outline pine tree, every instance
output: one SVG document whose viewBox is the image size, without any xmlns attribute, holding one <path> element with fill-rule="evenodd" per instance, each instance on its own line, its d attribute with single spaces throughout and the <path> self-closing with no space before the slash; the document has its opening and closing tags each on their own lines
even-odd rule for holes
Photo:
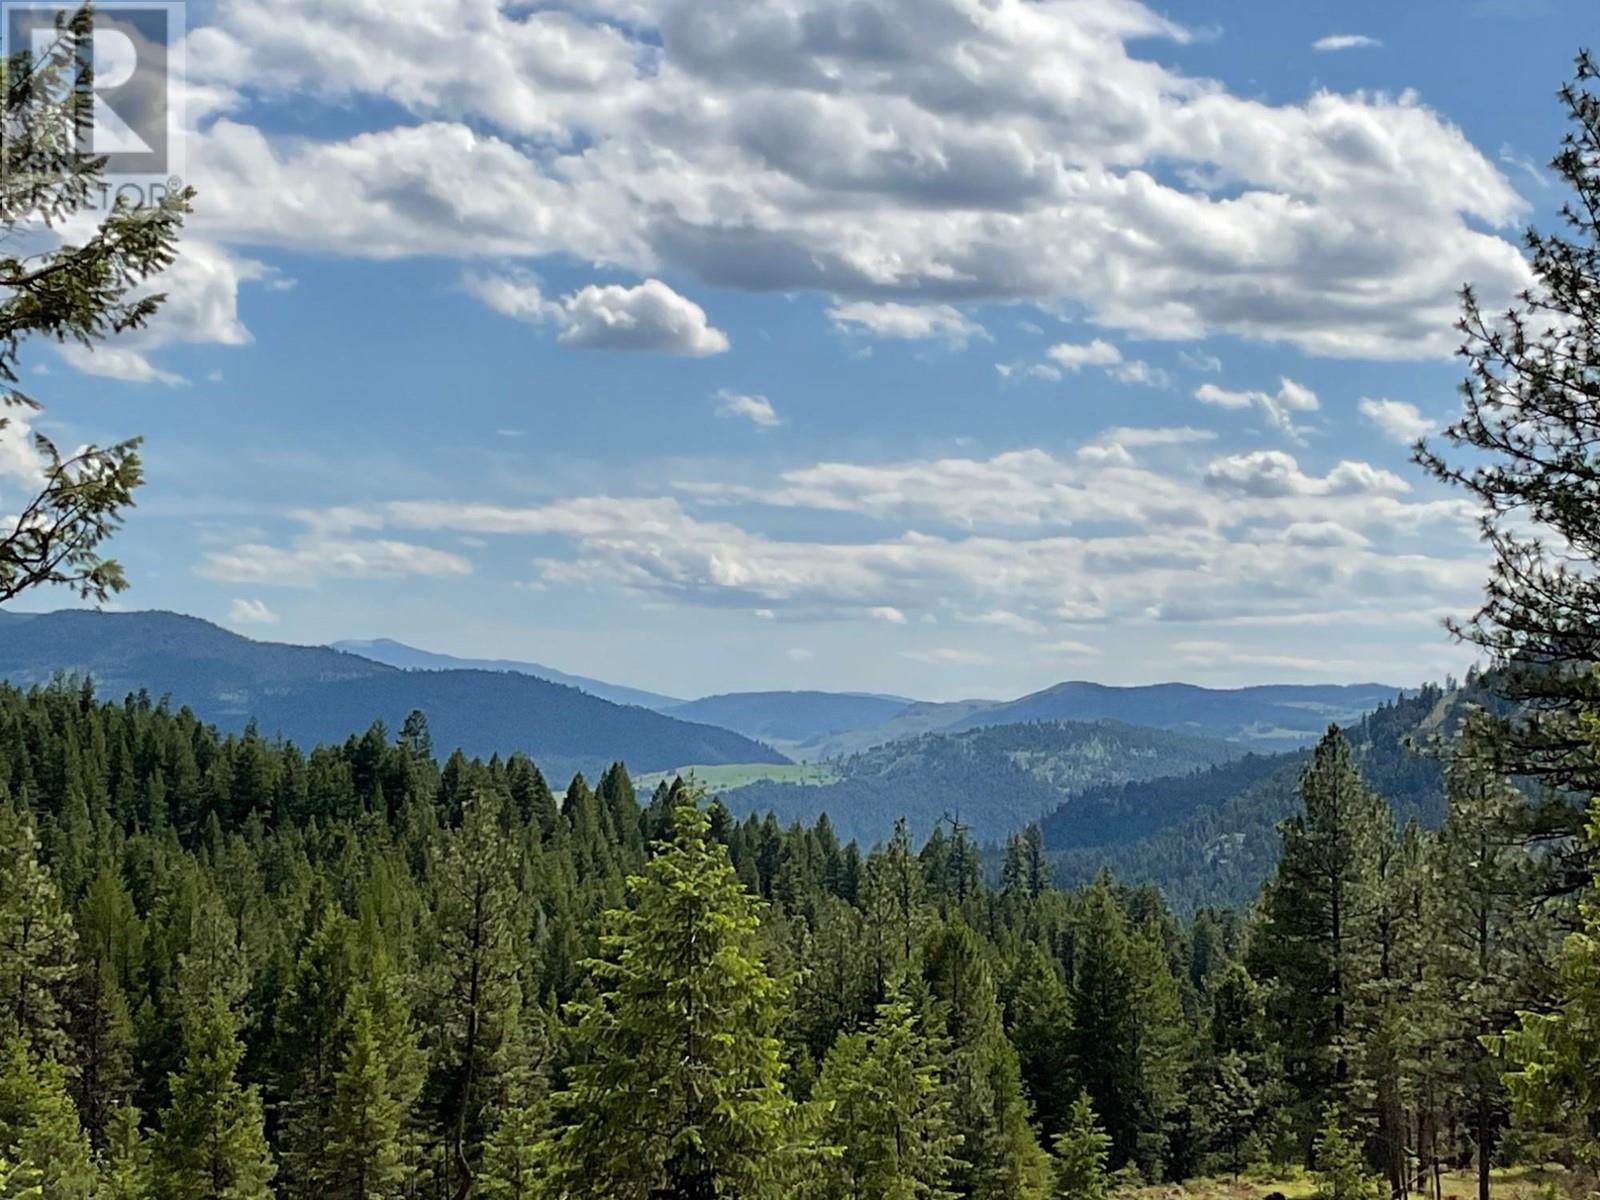
<svg viewBox="0 0 1600 1200">
<path fill-rule="evenodd" d="M 205 1005 L 185 1013 L 183 1066 L 170 1080 L 171 1101 L 162 1114 L 153 1160 L 153 1177 L 162 1200 L 271 1200 L 269 1184 L 275 1170 L 263 1131 L 261 1105 L 256 1089 L 241 1084 L 237 1072 L 244 1052 L 235 1031 L 235 1018 L 221 989 L 214 989 Z"/>
<path fill-rule="evenodd" d="M 1056 1200 L 1106 1200 L 1109 1191 L 1107 1173 L 1111 1139 L 1100 1126 L 1087 1093 L 1080 1093 L 1069 1109 L 1065 1126 L 1052 1144 L 1052 1161 Z"/>
<path fill-rule="evenodd" d="M 65 992 L 73 974 L 76 940 L 70 917 L 63 908 L 58 888 L 39 856 L 39 845 L 32 817 L 9 803 L 0 803 L 0 1046 L 20 1037 L 35 1056 L 67 1054 Z"/>
<path fill-rule="evenodd" d="M 1464 290 L 1460 328 L 1470 375 L 1463 385 L 1464 414 L 1442 434 L 1445 441 L 1466 451 L 1454 462 L 1437 445 L 1417 444 L 1415 459 L 1438 478 L 1465 490 L 1481 507 L 1480 529 L 1495 557 L 1484 606 L 1456 632 L 1489 653 L 1496 667 L 1491 684 L 1516 704 L 1508 716 L 1482 715 L 1474 734 L 1493 746 L 1508 775 L 1532 776 L 1584 797 L 1600 793 L 1600 770 L 1580 726 L 1584 715 L 1600 711 L 1600 678 L 1591 668 L 1600 658 L 1600 576 L 1592 569 L 1600 557 L 1600 483 L 1594 448 L 1597 379 L 1600 375 L 1600 101 L 1591 86 L 1600 69 L 1585 52 L 1578 56 L 1574 80 L 1560 91 L 1571 127 L 1551 166 L 1572 193 L 1562 210 L 1565 234 L 1525 233 L 1535 283 L 1501 316 L 1486 313 L 1471 288 Z M 1582 844 L 1582 813 L 1557 804 L 1529 815 L 1549 854 L 1559 849 L 1563 832 Z M 1581 888 L 1580 863 L 1566 859 L 1557 886 Z"/>
<path fill-rule="evenodd" d="M 1561 950 L 1557 1006 L 1549 1013 L 1524 1012 L 1496 1046 L 1513 1069 L 1505 1076 L 1520 1124 L 1535 1128 L 1555 1128 L 1572 1156 L 1587 1166 L 1595 1183 L 1600 1183 L 1600 878 L 1598 874 L 1582 909 L 1582 928 L 1568 935 Z M 1590 836 L 1600 840 L 1600 801 L 1591 807 Z M 1596 722 L 1585 722 L 1593 730 Z"/>
<path fill-rule="evenodd" d="M 404 1195 L 408 1172 L 406 1136 L 410 1114 L 396 1096 L 390 1066 L 380 1042 L 371 1009 L 363 1006 L 355 1013 L 345 1045 L 343 1059 L 335 1080 L 335 1090 L 327 1133 L 330 1174 L 334 1183 L 333 1194 L 351 1200 L 386 1200 Z"/>
<path fill-rule="evenodd" d="M 757 907 L 741 886 L 721 846 L 707 844 L 707 817 L 688 799 L 673 811 L 673 842 L 662 846 L 631 885 L 633 908 L 609 913 L 599 959 L 590 964 L 600 995 L 591 1003 L 576 1006 L 570 1086 L 555 1098 L 554 1108 L 569 1124 L 553 1138 L 553 1194 L 621 1200 L 647 1195 L 688 1200 L 736 1195 L 745 1200 L 782 1196 L 796 1167 L 795 1106 L 784 1092 L 782 1050 L 776 1036 L 782 1014 L 783 988 L 766 972 L 757 949 Z"/>
<path fill-rule="evenodd" d="M 947 924 L 929 946 L 925 969 L 931 994 L 943 1007 L 951 1049 L 948 1073 L 956 1124 L 963 1137 L 962 1160 L 953 1177 L 954 1191 L 968 1200 L 1015 1200 L 1042 1195 L 1047 1185 L 1047 1160 L 1030 1127 L 1016 1052 L 1004 1033 L 996 990 L 980 940 L 960 919 Z"/>
<path fill-rule="evenodd" d="M 439 862 L 434 914 L 436 944 L 432 964 L 431 1036 L 434 1068 L 432 1091 L 438 1123 L 447 1131 L 441 1173 L 447 1191 L 457 1190 L 473 1177 L 486 1128 L 485 1106 L 495 1093 L 506 1037 L 519 1018 L 521 997 L 518 975 L 525 951 L 521 937 L 514 850 L 503 828 L 501 803 L 493 791 L 480 787 L 465 806 L 462 827 L 447 837 Z"/>
<path fill-rule="evenodd" d="M 814 1096 L 827 1111 L 821 1132 L 824 1143 L 841 1148 L 839 1156 L 825 1161 L 819 1193 L 820 1200 L 956 1200 L 949 1184 L 960 1167 L 961 1132 L 955 1127 L 945 1076 L 950 1051 L 940 1030 L 931 1026 L 903 982 L 879 1009 L 871 1025 L 863 1033 L 843 1035 L 827 1054 Z"/>
<path fill-rule="evenodd" d="M 94 1187 L 94 1174 L 89 1143 L 67 1091 L 64 1068 L 53 1058 L 35 1059 L 22 1039 L 14 1038 L 6 1045 L 0 1068 L 0 1154 L 25 1167 L 18 1177 L 39 1188 L 46 1200 L 87 1200 Z"/>
<path fill-rule="evenodd" d="M 105 1147 L 101 1155 L 97 1182 L 94 1194 L 96 1200 L 155 1200 L 151 1179 L 150 1144 L 141 1131 L 139 1111 L 131 1106 L 125 1105 L 112 1110 L 108 1118 L 105 1136 Z"/>
<path fill-rule="evenodd" d="M 1357 1008 L 1364 987 L 1378 972 L 1370 925 L 1379 901 L 1375 865 L 1392 835 L 1392 819 L 1383 800 L 1365 786 L 1351 759 L 1349 744 L 1336 727 L 1317 746 L 1299 784 L 1304 811 L 1281 826 L 1283 846 L 1279 866 L 1266 887 L 1251 952 L 1253 976 L 1269 981 L 1268 1021 L 1277 1032 L 1285 1079 L 1296 1095 L 1295 1121 L 1304 1149 L 1309 1152 L 1323 1107 L 1330 1099 L 1347 1105 L 1356 1091 L 1361 1060 L 1355 1039 Z"/>
</svg>

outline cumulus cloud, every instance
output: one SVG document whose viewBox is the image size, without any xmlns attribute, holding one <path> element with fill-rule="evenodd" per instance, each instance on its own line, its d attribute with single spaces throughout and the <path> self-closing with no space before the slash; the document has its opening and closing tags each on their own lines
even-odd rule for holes
<svg viewBox="0 0 1600 1200">
<path fill-rule="evenodd" d="M 1312 45 L 1313 50 L 1319 52 L 1333 52 L 1361 48 L 1377 48 L 1383 46 L 1381 40 L 1367 35 L 1355 34 L 1334 34 L 1319 38 Z"/>
<path fill-rule="evenodd" d="M 846 11 L 830 0 L 594 0 L 570 6 L 486 5 L 479 0 L 398 0 L 367 12 L 314 0 L 225 0 L 191 36 L 190 65 L 208 108 L 191 140 L 192 173 L 206 198 L 195 228 L 215 240 L 381 258 L 415 255 L 524 260 L 559 254 L 651 277 L 675 271 L 726 288 L 828 294 L 835 304 L 961 305 L 981 300 L 1078 303 L 1101 326 L 1156 338 L 1196 338 L 1212 331 L 1291 344 L 1316 354 L 1407 358 L 1450 354 L 1458 282 L 1474 279 L 1491 305 L 1528 281 L 1527 265 L 1508 235 L 1526 208 L 1497 165 L 1414 94 L 1317 92 L 1297 102 L 1272 104 L 1137 54 L 1148 38 L 1185 39 L 1183 28 L 1134 0 L 1041 4 L 1023 0 L 865 0 Z M 245 117 L 287 94 L 368 115 L 361 132 L 320 139 L 264 132 Z"/>
<path fill-rule="evenodd" d="M 236 598 L 230 604 L 227 618 L 229 623 L 237 625 L 274 625 L 280 621 L 280 616 L 264 602 L 258 599 Z"/>
<path fill-rule="evenodd" d="M 1293 440 L 1300 440 L 1304 432 L 1295 424 L 1295 414 L 1319 410 L 1319 399 L 1312 390 L 1284 376 L 1276 393 L 1228 390 L 1211 383 L 1202 384 L 1193 395 L 1203 403 L 1227 409 L 1258 409 L 1271 426 Z"/>
<path fill-rule="evenodd" d="M 765 396 L 721 391 L 717 396 L 719 402 L 716 410 L 719 416 L 746 420 L 759 427 L 772 428 L 780 424 L 781 420 L 770 401 Z"/>
<path fill-rule="evenodd" d="M 632 287 L 617 285 L 589 285 L 556 301 L 546 300 L 532 276 L 474 275 L 466 278 L 467 289 L 490 308 L 507 316 L 535 324 L 554 324 L 559 344 L 588 349 L 655 352 L 700 357 L 726 352 L 731 345 L 725 333 L 711 326 L 703 309 L 655 278 Z"/>
<path fill-rule="evenodd" d="M 1436 423 L 1424 417 L 1415 405 L 1407 402 L 1378 398 L 1362 398 L 1357 405 L 1360 413 L 1393 440 L 1408 445 L 1433 432 L 1437 427 Z"/>
<path fill-rule="evenodd" d="M 1303 472 L 1294 456 L 1281 451 L 1255 451 L 1218 458 L 1208 466 L 1205 478 L 1208 485 L 1219 490 L 1266 498 L 1357 495 L 1372 496 L 1400 495 L 1411 491 L 1410 485 L 1394 473 L 1362 462 L 1342 461 L 1324 476 L 1318 477 Z"/>
<path fill-rule="evenodd" d="M 918 305 L 888 302 L 852 302 L 836 304 L 828 309 L 828 315 L 839 329 L 848 332 L 864 332 L 874 337 L 910 340 L 942 340 L 953 346 L 962 346 L 975 337 L 988 337 L 986 331 L 955 308 L 944 304 Z"/>
</svg>

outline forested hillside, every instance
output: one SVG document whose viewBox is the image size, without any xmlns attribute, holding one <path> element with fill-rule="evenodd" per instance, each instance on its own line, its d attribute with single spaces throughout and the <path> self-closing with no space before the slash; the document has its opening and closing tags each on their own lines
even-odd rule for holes
<svg viewBox="0 0 1600 1200">
<path fill-rule="evenodd" d="M 1089 882 L 1102 870 L 1161 886 L 1169 901 L 1185 912 L 1207 905 L 1244 905 L 1254 897 L 1278 859 L 1277 827 L 1298 807 L 1298 782 L 1308 751 L 1271 756 L 1255 755 L 1189 775 L 1089 788 L 1044 818 L 1041 824 L 1060 879 L 1072 886 Z M 1435 829 L 1444 819 L 1442 754 L 1465 716 L 1475 706 L 1494 705 L 1493 693 L 1477 684 L 1448 693 L 1430 685 L 1380 708 L 1346 731 L 1364 778 L 1390 801 L 1399 819 Z"/>
<path fill-rule="evenodd" d="M 200 717 L 237 733 L 253 720 L 261 730 L 309 744 L 343 737 L 380 719 L 396 729 L 411 710 L 426 710 L 442 743 L 484 756 L 520 750 L 535 754 L 556 773 L 595 772 L 619 758 L 641 771 L 670 769 L 684 763 L 783 762 L 785 758 L 769 747 L 727 730 L 680 721 L 637 707 L 616 705 L 572 688 L 518 673 L 483 671 L 406 671 L 323 647 L 300 647 L 247 639 L 195 618 L 166 613 L 108 613 L 66 611 L 36 615 L 6 614 L 0 621 L 0 678 L 20 684 L 46 682 L 62 672 L 93 677 L 105 695 L 142 691 L 191 706 Z"/>
<path fill-rule="evenodd" d="M 721 798 L 737 815 L 775 813 L 781 822 L 808 822 L 825 812 L 843 836 L 856 837 L 869 844 L 888 835 L 897 819 L 906 819 L 914 836 L 926 836 L 941 821 L 958 819 L 979 843 L 997 842 L 1061 804 L 1063 800 L 1093 785 L 1182 774 L 1236 757 L 1243 751 L 1234 744 L 1108 722 L 1037 722 L 986 728 L 954 735 L 934 734 L 891 742 L 826 765 L 841 778 L 822 785 L 763 781 L 728 790 Z"/>
<path fill-rule="evenodd" d="M 1466 769 L 1451 778 L 1450 820 L 1437 838 L 1399 827 L 1384 800 L 1364 785 L 1341 735 L 1325 738 L 1298 782 L 1305 813 L 1284 829 L 1283 861 L 1255 925 L 1213 909 L 1181 922 L 1151 886 L 1056 890 L 1037 825 L 1011 839 L 999 878 L 986 880 L 971 837 L 941 830 L 918 851 L 902 827 L 868 854 L 833 831 L 700 809 L 679 784 L 640 802 L 622 768 L 569 785 L 562 805 L 528 758 L 434 761 L 425 719 L 304 752 L 254 735 L 226 736 L 145 699 L 100 704 L 86 689 L 0 690 L 0 1033 L 0 1153 L 53 1198 L 121 1197 L 632 1196 L 681 1171 L 744 1180 L 739 1195 L 856 1198 L 873 1178 L 981 1200 L 1096 1194 L 1111 1169 L 1154 1180 L 1325 1157 L 1346 1131 L 1323 1114 L 1334 1098 L 1406 1179 L 1465 1158 L 1472 1138 L 1499 1136 L 1505 1109 L 1479 1101 L 1488 1051 L 1476 1039 L 1517 996 L 1540 996 L 1562 906 L 1533 921 L 1518 898 L 1543 886 L 1509 844 L 1461 876 L 1469 846 L 1511 796 Z M 1496 932 L 1492 960 L 1472 958 L 1477 896 Z M 1317 924 L 1330 887 L 1350 906 L 1342 930 Z"/>
</svg>

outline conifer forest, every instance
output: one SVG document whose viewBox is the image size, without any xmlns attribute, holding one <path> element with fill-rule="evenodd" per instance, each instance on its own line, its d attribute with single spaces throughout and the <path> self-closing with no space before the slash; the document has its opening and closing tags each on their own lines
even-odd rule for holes
<svg viewBox="0 0 1600 1200">
<path fill-rule="evenodd" d="M 1416 440 L 1411 471 L 1470 510 L 1486 553 L 1482 608 L 1453 616 L 1450 634 L 1480 657 L 1465 679 L 1417 686 L 1275 758 L 1194 734 L 1107 725 L 919 728 L 884 752 L 853 746 L 808 778 L 753 733 L 690 731 L 715 761 L 768 770 L 743 802 L 686 770 L 639 770 L 621 747 L 585 773 L 594 738 L 544 756 L 508 746 L 468 754 L 419 708 L 397 722 L 371 710 L 340 737 L 295 741 L 247 713 L 236 727 L 199 716 L 186 695 L 106 689 L 64 648 L 52 678 L 0 683 L 0 1200 L 1109 1200 L 1113 1197 L 1560 1200 L 1600 1195 L 1600 219 L 1600 64 L 1582 54 L 1560 98 L 1568 132 L 1549 169 L 1567 199 L 1561 224 L 1525 236 L 1533 285 L 1505 312 L 1460 293 L 1461 403 L 1455 422 Z M 181 265 L 204 187 L 113 213 L 45 258 L 0 257 L 0 372 L 8 422 L 38 416 L 20 354 L 29 342 L 90 345 L 160 320 L 151 282 Z M 0 600 L 63 589 L 92 604 L 113 600 L 129 582 L 112 558 L 144 476 L 139 442 L 66 451 L 36 434 L 43 486 L 0 549 Z M 89 183 L 51 139 L 6 137 L 0 187 L 8 245 L 21 237 L 19 186 L 58 221 L 84 215 Z M 645 700 L 621 715 L 592 700 L 593 717 L 670 760 L 684 729 Z M 61 50 L 8 64 L 6 104 L 83 69 L 66 22 Z M 340 714 L 403 677 L 366 663 Z M 874 722 L 898 709 L 882 697 L 851 697 Z M 865 807 L 806 812 L 815 794 Z"/>
</svg>

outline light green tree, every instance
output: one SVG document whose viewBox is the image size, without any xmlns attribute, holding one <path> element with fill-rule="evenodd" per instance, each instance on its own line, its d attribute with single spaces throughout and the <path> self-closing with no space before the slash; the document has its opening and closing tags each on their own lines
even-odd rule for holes
<svg viewBox="0 0 1600 1200">
<path fill-rule="evenodd" d="M 1056 1200 L 1106 1200 L 1108 1189 L 1107 1165 L 1109 1160 L 1111 1139 L 1098 1123 L 1088 1093 L 1080 1093 L 1069 1109 L 1065 1126 L 1052 1145 L 1052 1162 Z"/>
<path fill-rule="evenodd" d="M 170 1080 L 171 1101 L 163 1112 L 153 1158 L 153 1175 L 157 1193 L 167 1200 L 271 1200 L 269 1184 L 275 1169 L 263 1131 L 261 1102 L 255 1088 L 241 1085 L 237 1072 L 244 1052 L 235 1031 L 235 1017 L 219 988 L 203 1006 L 185 1014 L 183 1064 Z"/>
<path fill-rule="evenodd" d="M 821 1196 L 828 1200 L 953 1200 L 950 1182 L 959 1165 L 962 1137 L 955 1126 L 945 1076 L 950 1051 L 941 1030 L 927 1021 L 903 982 L 880 1008 L 866 1031 L 842 1036 L 826 1056 L 814 1097 L 827 1112 L 821 1129 L 823 1141 L 842 1150 L 822 1168 Z"/>
<path fill-rule="evenodd" d="M 16 1177 L 40 1188 L 46 1200 L 87 1200 L 93 1190 L 94 1174 L 89 1143 L 67 1091 L 64 1068 L 53 1058 L 36 1059 L 22 1039 L 14 1038 L 6 1045 L 0 1067 L 0 1153 L 26 1168 Z"/>
<path fill-rule="evenodd" d="M 708 818 L 690 798 L 673 811 L 673 836 L 630 883 L 632 908 L 609 913 L 599 959 L 589 964 L 599 995 L 587 1004 L 577 1005 L 570 1086 L 553 1099 L 558 1118 L 568 1122 L 551 1143 L 552 1195 L 597 1200 L 631 1200 L 643 1196 L 697 1200 L 727 1197 L 754 1200 L 784 1196 L 810 1146 L 783 1086 L 783 1050 L 776 1035 L 783 1015 L 784 987 L 767 972 L 758 949 L 758 904 L 743 890 L 722 846 L 707 841 Z"/>
</svg>

